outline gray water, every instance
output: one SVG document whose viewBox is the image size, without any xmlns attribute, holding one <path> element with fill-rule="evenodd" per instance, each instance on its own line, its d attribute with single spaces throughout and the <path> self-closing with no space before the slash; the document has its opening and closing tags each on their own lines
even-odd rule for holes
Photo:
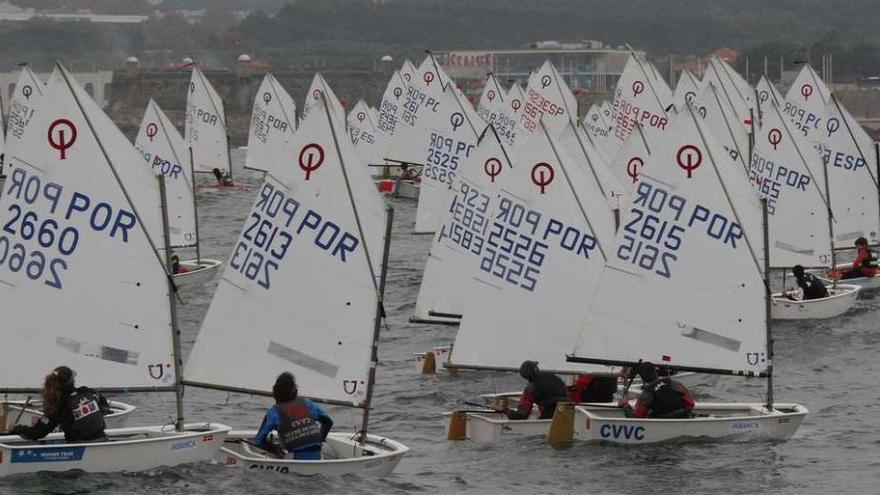
<svg viewBox="0 0 880 495">
<path fill-rule="evenodd" d="M 835 321 L 779 323 L 775 325 L 776 401 L 803 403 L 811 412 L 796 435 L 786 442 L 701 443 L 680 445 L 626 447 L 605 445 L 579 445 L 567 451 L 555 451 L 536 438 L 485 446 L 445 441 L 443 413 L 461 401 L 488 392 L 522 388 L 519 378 L 503 373 L 468 372 L 452 378 L 441 374 L 427 377 L 416 374 L 411 354 L 454 339 L 453 327 L 409 324 L 431 236 L 412 236 L 416 202 L 395 199 L 395 221 L 387 295 L 388 329 L 381 334 L 380 363 L 371 431 L 401 441 L 412 449 L 388 479 L 299 477 L 205 464 L 133 474 L 93 474 L 73 473 L 26 475 L 0 479 L 0 493 L 31 494 L 118 493 L 156 494 L 282 493 L 565 493 L 791 493 L 880 493 L 880 423 L 877 419 L 880 336 L 875 330 L 880 299 L 863 296 L 854 309 Z M 237 170 L 237 182 L 250 185 L 249 191 L 201 190 L 199 197 L 203 256 L 227 260 L 261 182 L 260 174 Z M 239 427 L 257 427 L 271 399 L 189 388 L 186 392 L 187 421 L 213 420 Z M 191 348 L 220 276 L 207 285 L 184 291 L 185 305 L 180 307 L 184 356 Z M 129 425 L 157 424 L 170 421 L 174 412 L 173 394 L 144 394 L 117 397 L 138 407 Z M 716 388 L 699 391 L 701 399 L 761 401 L 765 392 L 765 382 L 724 376 Z M 360 410 L 329 408 L 337 431 L 353 431 L 360 421 Z M 239 166 L 244 155 L 238 150 L 233 155 Z"/>
</svg>

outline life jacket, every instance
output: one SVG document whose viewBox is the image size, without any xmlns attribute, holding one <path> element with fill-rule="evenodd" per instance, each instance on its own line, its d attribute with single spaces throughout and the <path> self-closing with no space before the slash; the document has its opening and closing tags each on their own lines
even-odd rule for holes
<svg viewBox="0 0 880 495">
<path fill-rule="evenodd" d="M 304 398 L 298 397 L 293 400 L 274 405 L 281 419 L 278 431 L 282 445 L 288 452 L 292 452 L 316 446 L 320 446 L 322 442 L 321 425 L 317 418 L 312 415 Z"/>
<path fill-rule="evenodd" d="M 72 416 L 72 421 L 61 424 L 65 439 L 70 442 L 95 440 L 103 438 L 106 426 L 103 413 L 100 407 L 98 394 L 87 387 L 79 387 L 71 392 L 67 397 L 67 404 Z"/>
<path fill-rule="evenodd" d="M 690 411 L 693 403 L 686 389 L 679 383 L 667 377 L 663 377 L 643 387 L 643 392 L 650 394 L 649 415 L 650 418 L 686 418 L 690 417 Z"/>
<path fill-rule="evenodd" d="M 555 374 L 539 371 L 531 380 L 534 390 L 534 400 L 542 412 L 542 415 L 548 411 L 551 417 L 558 401 L 568 400 L 568 389 L 564 382 Z"/>
<path fill-rule="evenodd" d="M 829 296 L 827 289 L 823 283 L 817 278 L 811 274 L 804 274 L 804 279 L 802 284 L 799 280 L 798 284 L 804 292 L 804 300 L 808 300 L 824 298 Z"/>
</svg>

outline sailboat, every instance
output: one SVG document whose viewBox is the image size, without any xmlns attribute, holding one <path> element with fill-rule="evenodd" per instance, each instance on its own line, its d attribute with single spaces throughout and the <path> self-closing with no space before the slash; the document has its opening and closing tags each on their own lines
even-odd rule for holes
<svg viewBox="0 0 880 495">
<path fill-rule="evenodd" d="M 319 402 L 363 408 L 363 420 L 359 433 L 331 433 L 326 441 L 322 461 L 280 460 L 246 441 L 255 436 L 256 430 L 233 431 L 216 459 L 227 465 L 287 473 L 337 475 L 341 474 L 388 475 L 409 449 L 395 440 L 368 433 L 370 407 L 375 383 L 377 349 L 390 238 L 392 208 L 385 206 L 345 136 L 336 129 L 324 96 L 312 104 L 291 143 L 282 151 L 297 158 L 298 167 L 272 167 L 268 173 L 217 290 L 186 367 L 188 385 L 235 392 L 271 396 L 271 381 L 282 371 L 293 371 L 301 393 Z"/>
<path fill-rule="evenodd" d="M 771 238 L 770 267 L 785 270 L 800 264 L 807 269 L 834 266 L 834 219 L 831 212 L 827 166 L 818 153 L 802 135 L 792 131 L 793 124 L 788 122 L 776 104 L 768 103 L 762 109 L 762 124 L 756 136 L 749 168 L 750 181 L 761 195 L 767 198 L 769 214 L 769 230 Z M 787 293 L 774 294 L 771 316 L 777 319 L 811 319 L 836 317 L 850 309 L 858 297 L 859 289 L 857 285 L 832 283 L 827 297 L 808 300 L 792 300 Z"/>
<path fill-rule="evenodd" d="M 54 433 L 38 444 L 13 436 L 0 436 L 0 475 L 77 469 L 88 472 L 136 471 L 207 460 L 214 456 L 230 428 L 216 423 L 184 424 L 174 286 L 168 271 L 170 255 L 163 175 L 157 178 L 147 168 L 134 165 L 137 155 L 131 144 L 59 63 L 23 135 L 8 148 L 10 179 L 0 203 L 6 229 L 0 237 L 0 296 L 4 303 L 4 323 L 9 325 L 8 339 L 0 349 L 0 373 L 3 393 L 34 393 L 45 371 L 64 363 L 76 371 L 78 382 L 105 392 L 176 392 L 177 412 L 174 424 L 105 430 L 109 442 L 63 443 L 63 434 Z M 137 209 L 151 197 L 154 208 Z M 164 260 L 158 247 L 164 246 Z"/>
<path fill-rule="evenodd" d="M 6 145 L 16 149 L 27 128 L 34 116 L 36 106 L 44 91 L 45 85 L 32 71 L 28 66 L 24 66 L 18 79 L 9 108 L 6 138 Z M 43 412 L 40 408 L 42 404 L 42 399 L 29 397 L 21 400 L 0 400 L 0 432 L 8 431 L 17 424 L 32 425 L 43 416 Z M 124 426 L 131 413 L 135 410 L 135 406 L 116 400 L 110 400 L 109 404 L 112 412 L 105 417 L 107 424 L 113 427 L 119 427 Z M 3 178 L 0 178 L 0 189 L 3 185 Z"/>
<path fill-rule="evenodd" d="M 574 440 L 634 444 L 656 443 L 676 439 L 787 438 L 794 434 L 809 411 L 801 405 L 773 401 L 773 357 L 770 313 L 769 268 L 766 201 L 761 204 L 733 161 L 699 122 L 691 109 L 674 117 L 669 135 L 653 151 L 633 194 L 600 282 L 600 286 L 569 361 L 610 366 L 633 366 L 644 360 L 675 370 L 767 378 L 767 395 L 765 403 L 696 403 L 694 418 L 677 420 L 625 418 L 621 409 L 564 404 L 557 408 L 551 441 L 562 443 Z M 719 260 L 723 260 L 724 270 L 718 270 Z M 620 305 L 622 299 L 632 303 Z"/>
<path fill-rule="evenodd" d="M 231 185 L 233 174 L 230 158 L 225 109 L 222 99 L 198 67 L 193 65 L 191 80 L 188 86 L 185 123 L 185 133 L 186 143 L 192 151 L 192 162 L 194 171 L 201 173 L 214 173 L 215 169 L 228 178 L 230 183 L 214 185 L 210 187 L 227 187 Z"/>
<path fill-rule="evenodd" d="M 474 241 L 482 240 L 482 250 L 468 258 L 471 277 L 463 287 L 453 289 L 464 302 L 463 315 L 447 368 L 504 371 L 517 371 L 524 360 L 537 360 L 544 371 L 573 375 L 585 372 L 582 365 L 567 363 L 564 357 L 577 335 L 578 325 L 583 321 L 608 253 L 604 243 L 614 238 L 614 219 L 611 209 L 592 175 L 571 157 L 573 153 L 559 145 L 562 139 L 553 138 L 543 121 L 536 132 L 523 136 L 511 154 L 512 167 L 494 191 L 485 191 L 493 198 L 482 236 L 474 235 Z M 496 441 L 502 438 L 547 433 L 551 420 L 510 420 L 501 413 L 476 412 L 467 414 L 453 413 L 447 435 L 451 439 L 467 438 L 477 441 Z M 563 133 L 576 131 L 570 123 Z"/>
<path fill-rule="evenodd" d="M 278 163 L 278 157 L 274 156 L 274 152 L 292 139 L 297 126 L 296 113 L 296 105 L 294 101 L 276 78 L 267 72 L 255 96 L 252 111 L 249 132 L 245 168 L 248 169 L 266 172 L 271 164 Z"/>
<path fill-rule="evenodd" d="M 181 270 L 173 276 L 177 287 L 192 286 L 200 286 L 211 279 L 222 261 L 201 257 L 198 221 L 197 198 L 191 152 L 173 124 L 154 100 L 150 99 L 138 134 L 135 141 L 135 147 L 143 160 L 143 164 L 156 174 L 162 174 L 165 178 L 168 197 L 170 242 L 172 249 L 195 248 L 196 259 L 180 260 Z"/>
</svg>

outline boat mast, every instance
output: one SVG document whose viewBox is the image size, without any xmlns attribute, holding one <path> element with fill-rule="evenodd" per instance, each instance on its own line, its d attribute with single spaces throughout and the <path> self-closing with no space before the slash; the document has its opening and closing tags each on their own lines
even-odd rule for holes
<svg viewBox="0 0 880 495">
<path fill-rule="evenodd" d="M 177 317 L 177 309 L 176 304 L 177 288 L 174 283 L 171 271 L 171 251 L 166 190 L 164 175 L 158 176 L 163 226 L 165 257 L 165 267 L 168 291 L 171 326 L 173 358 L 173 365 L 175 385 L 176 411 L 175 430 L 183 431 L 184 418 L 183 411 L 182 358 L 180 348 L 180 335 Z"/>
<path fill-rule="evenodd" d="M 393 218 L 393 209 L 390 205 L 386 205 L 386 224 L 382 263 L 379 288 L 379 296 L 377 300 L 376 310 L 374 318 L 374 327 L 371 345 L 371 355 L 362 421 L 359 441 L 362 444 L 366 443 L 368 429 L 370 410 L 375 383 L 376 369 L 378 362 L 378 343 L 384 309 L 384 294 L 390 248 Z"/>
<path fill-rule="evenodd" d="M 833 212 L 831 206 L 830 187 L 829 183 L 828 164 L 829 159 L 823 156 L 823 171 L 825 183 L 826 204 L 831 250 L 831 269 L 834 270 L 836 266 L 836 258 L 834 238 L 833 217 Z M 832 277 L 832 287 L 837 288 L 837 277 Z"/>
<path fill-rule="evenodd" d="M 201 266 L 200 247 L 200 239 L 198 215 L 197 198 L 196 177 L 194 168 L 193 151 L 191 146 L 188 147 L 190 165 L 192 181 L 191 186 L 193 200 L 195 229 L 196 240 L 195 245 L 197 260 L 197 264 Z"/>
<path fill-rule="evenodd" d="M 386 227 L 382 266 L 379 283 L 376 282 L 376 273 L 369 252 L 367 239 L 353 195 L 351 185 L 345 165 L 334 123 L 325 94 L 322 90 L 321 98 L 328 124 L 340 164 L 343 177 L 360 238 L 363 240 L 364 251 L 371 278 L 376 292 L 377 301 L 373 335 L 371 346 L 371 356 L 366 395 L 363 405 L 364 409 L 362 424 L 359 441 L 362 445 L 366 443 L 370 404 L 372 399 L 372 392 L 375 381 L 375 374 L 378 361 L 378 340 L 384 308 L 383 304 L 388 255 L 390 248 L 391 226 L 393 218 L 393 208 L 386 204 Z"/>
<path fill-rule="evenodd" d="M 766 359 L 768 364 L 767 369 L 767 398 L 766 407 L 768 411 L 773 411 L 773 367 L 772 363 L 773 351 L 771 312 L 770 268 L 769 251 L 770 251 L 769 232 L 768 202 L 766 196 L 761 199 L 762 210 L 763 232 L 764 268 L 766 340 L 767 342 Z"/>
</svg>

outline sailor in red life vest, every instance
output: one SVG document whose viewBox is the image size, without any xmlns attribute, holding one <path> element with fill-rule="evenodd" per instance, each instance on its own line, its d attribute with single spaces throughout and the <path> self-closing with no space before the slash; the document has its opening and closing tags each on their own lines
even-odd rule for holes
<svg viewBox="0 0 880 495">
<path fill-rule="evenodd" d="M 841 279 L 848 279 L 866 277 L 871 278 L 877 275 L 877 270 L 878 262 L 868 247 L 868 243 L 867 239 L 863 237 L 859 237 L 854 244 L 858 250 L 856 259 L 853 263 L 852 269 L 844 272 Z"/>
<path fill-rule="evenodd" d="M 569 401 L 568 390 L 564 382 L 554 374 L 540 371 L 536 361 L 527 360 L 522 363 L 519 371 L 522 378 L 526 379 L 528 383 L 521 395 L 515 410 L 509 410 L 504 406 L 493 406 L 493 410 L 506 413 L 508 418 L 513 420 L 528 419 L 534 404 L 538 406 L 540 412 L 539 419 L 549 419 L 553 417 L 558 402 Z"/>
<path fill-rule="evenodd" d="M 172 275 L 187 273 L 189 270 L 185 266 L 181 265 L 178 255 L 173 254 L 171 260 Z"/>
<path fill-rule="evenodd" d="M 273 387 L 273 394 L 276 404 L 267 410 L 260 428 L 253 442 L 261 448 L 274 453 L 277 457 L 300 460 L 320 460 L 323 443 L 332 428 L 333 422 L 329 415 L 311 400 L 298 395 L 298 390 L 294 376 L 287 371 L 278 376 Z M 280 441 L 280 445 L 273 443 L 269 436 L 273 431 L 277 431 Z"/>
<path fill-rule="evenodd" d="M 680 383 L 666 376 L 659 377 L 655 365 L 649 362 L 643 362 L 638 366 L 637 371 L 642 381 L 642 392 L 637 400 L 636 407 L 632 408 L 629 404 L 626 397 L 621 397 L 618 402 L 618 406 L 622 407 L 626 417 L 631 418 L 679 419 L 692 417 L 691 412 L 694 407 L 694 401 L 687 389 Z"/>
<path fill-rule="evenodd" d="M 569 389 L 572 401 L 576 403 L 589 402 L 612 402 L 614 394 L 617 390 L 617 377 L 598 374 L 583 374 L 577 376 L 573 385 Z"/>
</svg>

